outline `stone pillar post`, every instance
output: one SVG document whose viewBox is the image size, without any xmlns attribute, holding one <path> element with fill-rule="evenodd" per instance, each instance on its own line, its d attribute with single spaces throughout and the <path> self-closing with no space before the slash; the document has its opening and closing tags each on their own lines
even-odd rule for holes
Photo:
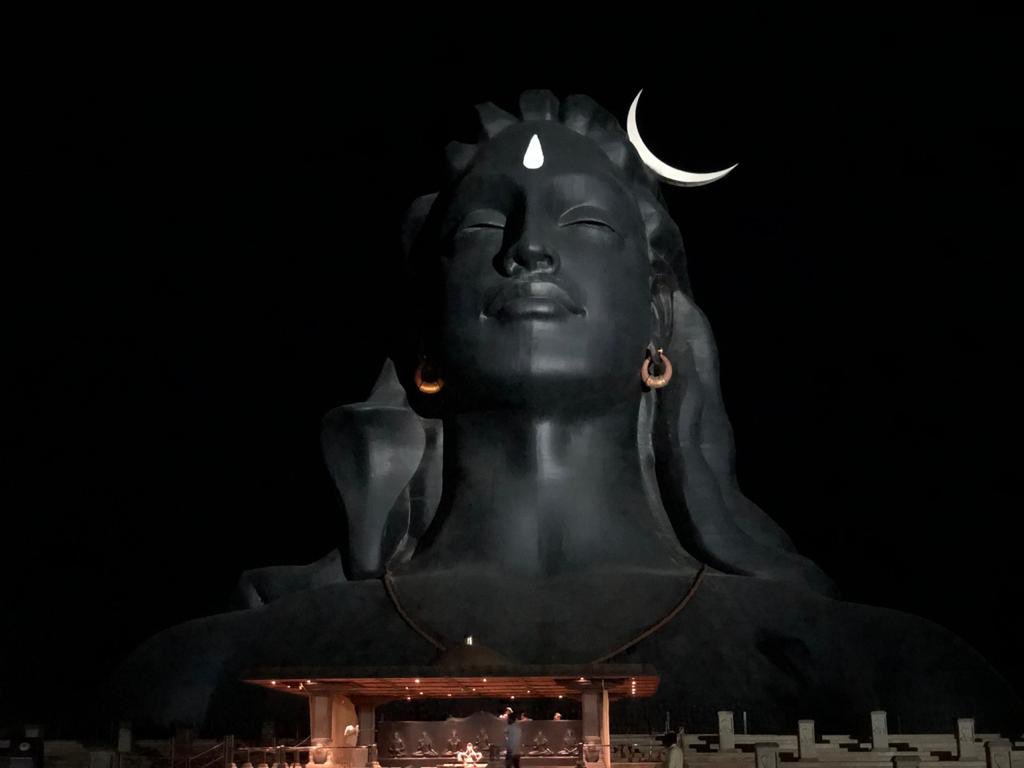
<svg viewBox="0 0 1024 768">
<path fill-rule="evenodd" d="M 779 768 L 779 747 L 777 743 L 755 743 L 755 768 Z"/>
<path fill-rule="evenodd" d="M 235 768 L 235 738 L 233 734 L 225 735 L 224 742 L 224 768 Z"/>
<path fill-rule="evenodd" d="M 987 768 L 1011 768 L 1011 742 L 1006 739 L 995 739 L 985 743 L 986 755 L 986 762 Z"/>
<path fill-rule="evenodd" d="M 130 722 L 124 721 L 119 724 L 117 748 L 118 753 L 130 753 L 132 749 L 132 728 Z"/>
<path fill-rule="evenodd" d="M 191 728 L 178 726 L 175 730 L 173 738 L 174 740 L 174 749 L 178 759 L 186 759 L 192 756 L 194 733 Z"/>
<path fill-rule="evenodd" d="M 979 746 L 975 740 L 975 721 L 971 718 L 962 718 L 957 720 L 957 729 L 956 733 L 958 746 L 958 760 L 975 760 L 981 758 Z"/>
<path fill-rule="evenodd" d="M 718 718 L 719 752 L 735 751 L 735 736 L 734 717 L 732 711 L 718 711 Z"/>
<path fill-rule="evenodd" d="M 888 740 L 887 713 L 884 711 L 872 711 L 870 716 L 871 718 L 871 728 L 872 750 L 887 750 L 889 747 Z"/>
<path fill-rule="evenodd" d="M 812 720 L 800 720 L 798 723 L 798 755 L 801 760 L 816 758 L 815 722 Z"/>
</svg>

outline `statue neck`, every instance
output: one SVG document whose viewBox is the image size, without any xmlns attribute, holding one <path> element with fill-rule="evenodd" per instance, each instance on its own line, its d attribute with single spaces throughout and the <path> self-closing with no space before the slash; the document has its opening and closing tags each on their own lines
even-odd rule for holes
<svg viewBox="0 0 1024 768">
<path fill-rule="evenodd" d="M 411 570 L 438 568 L 476 561 L 530 577 L 611 566 L 669 566 L 690 561 L 673 534 L 656 493 L 646 493 L 637 440 L 638 397 L 599 414 L 561 417 L 510 410 L 481 411 L 456 414 L 444 420 L 444 493 L 436 518 L 409 565 Z"/>
</svg>

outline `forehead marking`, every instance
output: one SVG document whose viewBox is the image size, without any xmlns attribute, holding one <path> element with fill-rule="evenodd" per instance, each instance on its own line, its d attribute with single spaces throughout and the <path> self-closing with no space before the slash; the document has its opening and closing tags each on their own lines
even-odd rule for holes
<svg viewBox="0 0 1024 768">
<path fill-rule="evenodd" d="M 544 156 L 538 135 L 534 134 L 531 139 L 523 157 L 523 165 L 528 169 L 537 169 L 543 166 L 544 160 Z"/>
</svg>

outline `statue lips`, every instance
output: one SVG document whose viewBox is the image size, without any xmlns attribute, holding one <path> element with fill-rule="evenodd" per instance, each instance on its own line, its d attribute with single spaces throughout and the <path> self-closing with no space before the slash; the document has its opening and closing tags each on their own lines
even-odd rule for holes
<svg viewBox="0 0 1024 768">
<path fill-rule="evenodd" d="M 490 292 L 484 307 L 484 316 L 502 319 L 556 319 L 585 314 L 585 310 L 573 299 L 565 289 L 553 282 L 546 280 L 517 280 L 503 283 Z"/>
</svg>

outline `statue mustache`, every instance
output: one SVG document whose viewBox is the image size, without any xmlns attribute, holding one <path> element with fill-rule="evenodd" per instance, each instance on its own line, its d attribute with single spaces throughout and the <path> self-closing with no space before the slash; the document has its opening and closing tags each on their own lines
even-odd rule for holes
<svg viewBox="0 0 1024 768">
<path fill-rule="evenodd" d="M 489 317 L 497 317 L 514 304 L 522 300 L 559 305 L 564 311 L 574 315 L 585 315 L 586 311 L 580 302 L 573 297 L 568 289 L 546 277 L 531 277 L 502 283 L 487 292 L 484 303 L 483 315 Z"/>
</svg>

